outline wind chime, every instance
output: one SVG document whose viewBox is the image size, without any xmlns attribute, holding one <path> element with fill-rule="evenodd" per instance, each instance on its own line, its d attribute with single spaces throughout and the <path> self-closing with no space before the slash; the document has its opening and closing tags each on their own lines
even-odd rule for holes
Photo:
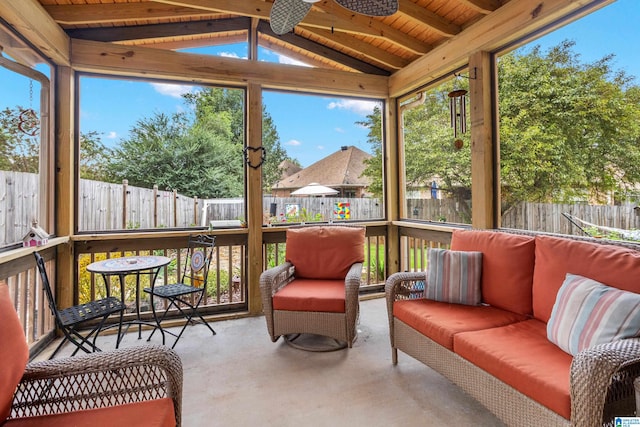
<svg viewBox="0 0 640 427">
<path fill-rule="evenodd" d="M 17 126 L 19 131 L 29 136 L 36 136 L 39 132 L 39 120 L 37 114 L 33 108 L 31 108 L 33 95 L 33 81 L 30 81 L 30 91 L 29 95 L 30 99 L 30 108 L 22 110 L 19 115 L 18 120 Z"/>
<path fill-rule="evenodd" d="M 464 134 L 467 130 L 466 115 L 466 98 L 467 90 L 461 89 L 450 91 L 448 94 L 450 105 L 450 114 L 451 126 L 454 130 L 454 147 L 457 151 L 463 147 L 463 140 L 458 137 L 458 133 Z"/>
</svg>

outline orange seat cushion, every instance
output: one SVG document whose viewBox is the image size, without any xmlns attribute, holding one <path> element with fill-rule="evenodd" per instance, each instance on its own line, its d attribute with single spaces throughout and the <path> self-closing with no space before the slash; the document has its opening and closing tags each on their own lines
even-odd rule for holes
<svg viewBox="0 0 640 427">
<path fill-rule="evenodd" d="M 312 226 L 314 227 L 291 228 L 286 230 L 286 260 L 292 263 L 295 267 L 295 273 L 296 277 L 315 279 L 344 279 L 353 264 L 364 262 L 365 229 L 361 227 L 331 226 Z"/>
<path fill-rule="evenodd" d="M 496 327 L 524 320 L 525 316 L 489 306 L 472 306 L 440 302 L 424 299 L 402 300 L 394 302 L 393 310 L 394 316 L 400 320 L 449 350 L 453 350 L 454 335 L 460 332 Z"/>
<path fill-rule="evenodd" d="M 482 276 L 481 283 L 482 301 L 490 305 L 521 314 L 532 314 L 532 290 L 535 247 L 535 241 L 533 237 L 490 231 L 468 230 L 455 230 L 452 235 L 451 250 L 462 251 L 479 251 L 483 253 L 482 260 Z"/>
<path fill-rule="evenodd" d="M 544 322 L 549 321 L 558 291 L 565 279 L 567 273 L 582 276 L 622 290 L 640 293 L 640 253 L 620 247 L 548 236 L 536 236 L 536 259 L 533 280 L 533 311 L 534 317 Z"/>
<path fill-rule="evenodd" d="M 274 310 L 299 311 L 332 312 L 345 313 L 345 280 L 340 280 L 295 279 L 277 292 L 272 298 Z"/>
<path fill-rule="evenodd" d="M 479 331 L 458 333 L 454 337 L 454 346 L 456 353 L 495 377 L 565 418 L 570 420 L 571 406 L 569 384 L 572 356 L 566 353 L 549 341 L 546 337 L 546 325 L 539 320 L 532 319 L 497 328 L 487 329 Z"/>
<path fill-rule="evenodd" d="M 3 426 L 17 427 L 28 426 L 67 427 L 71 426 L 86 427 L 96 426 L 105 427 L 165 427 L 176 426 L 173 402 L 170 398 L 152 400 L 126 404 L 104 408 L 89 409 L 66 413 L 28 417 L 8 420 Z"/>
<path fill-rule="evenodd" d="M 6 284 L 0 284 L 0 311 L 1 315 L 0 330 L 0 423 L 9 416 L 14 393 L 19 382 L 23 374 L 29 358 L 29 350 L 21 323 L 15 309 Z"/>
</svg>

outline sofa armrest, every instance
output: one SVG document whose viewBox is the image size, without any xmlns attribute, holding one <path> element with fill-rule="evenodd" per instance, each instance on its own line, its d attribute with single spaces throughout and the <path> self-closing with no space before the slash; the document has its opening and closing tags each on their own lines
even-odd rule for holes
<svg viewBox="0 0 640 427">
<path fill-rule="evenodd" d="M 398 300 L 423 298 L 426 284 L 426 272 L 399 272 L 390 275 L 386 281 L 385 286 L 385 292 L 389 325 L 390 336 L 392 351 L 392 357 L 394 365 L 397 363 L 397 353 L 394 342 L 394 325 L 393 306 L 394 302 Z M 421 286 L 418 282 L 422 282 Z"/>
<path fill-rule="evenodd" d="M 579 353 L 574 357 L 571 367 L 570 385 L 571 399 L 571 420 L 573 426 L 600 426 L 614 416 L 631 416 L 635 409 L 635 394 L 633 384 L 633 380 L 640 375 L 640 338 L 632 338 L 599 345 L 585 350 Z"/>
<path fill-rule="evenodd" d="M 28 364 L 14 395 L 10 418 L 20 418 L 30 416 L 70 412 L 75 410 L 115 406 L 125 403 L 131 403 L 162 398 L 172 398 L 173 402 L 177 426 L 181 426 L 181 412 L 183 377 L 182 363 L 177 353 L 168 347 L 156 345 L 146 345 L 38 362 Z"/>
</svg>

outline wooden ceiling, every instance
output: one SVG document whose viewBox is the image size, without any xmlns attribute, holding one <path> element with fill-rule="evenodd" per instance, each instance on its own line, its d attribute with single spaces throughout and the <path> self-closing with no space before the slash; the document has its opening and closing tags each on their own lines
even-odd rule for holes
<svg viewBox="0 0 640 427">
<path fill-rule="evenodd" d="M 316 67 L 378 75 L 390 75 L 420 58 L 438 46 L 442 45 L 469 26 L 506 4 L 509 0 L 399 0 L 399 11 L 392 16 L 380 18 L 355 14 L 343 8 L 332 0 L 323 0 L 313 4 L 312 10 L 293 32 L 280 36 L 273 33 L 269 25 L 269 14 L 273 0 L 38 0 L 45 10 L 71 38 L 172 50 L 244 42 L 254 33 L 258 45 Z"/>
</svg>

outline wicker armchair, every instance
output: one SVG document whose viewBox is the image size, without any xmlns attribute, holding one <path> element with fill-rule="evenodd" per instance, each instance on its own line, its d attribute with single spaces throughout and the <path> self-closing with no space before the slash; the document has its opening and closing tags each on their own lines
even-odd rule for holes
<svg viewBox="0 0 640 427">
<path fill-rule="evenodd" d="M 351 347 L 356 336 L 356 326 L 359 310 L 359 299 L 358 295 L 364 258 L 365 229 L 361 227 L 339 226 L 332 225 L 291 228 L 287 230 L 285 263 L 263 272 L 260 278 L 260 286 L 264 311 L 269 335 L 274 343 L 281 335 L 291 345 L 300 334 L 322 336 L 334 339 L 339 345 L 314 349 L 320 351 L 333 350 L 338 348 Z M 314 348 L 299 346 L 304 349 L 313 350 Z"/>
<path fill-rule="evenodd" d="M 182 366 L 178 355 L 171 349 L 157 345 L 140 346 L 44 361 L 28 363 L 28 349 L 20 323 L 10 298 L 7 285 L 0 285 L 0 311 L 2 318 L 0 329 L 0 358 L 3 362 L 0 366 L 0 424 L 7 426 L 45 425 L 49 427 L 75 425 L 126 426 L 181 426 L 182 379 Z"/>
</svg>

